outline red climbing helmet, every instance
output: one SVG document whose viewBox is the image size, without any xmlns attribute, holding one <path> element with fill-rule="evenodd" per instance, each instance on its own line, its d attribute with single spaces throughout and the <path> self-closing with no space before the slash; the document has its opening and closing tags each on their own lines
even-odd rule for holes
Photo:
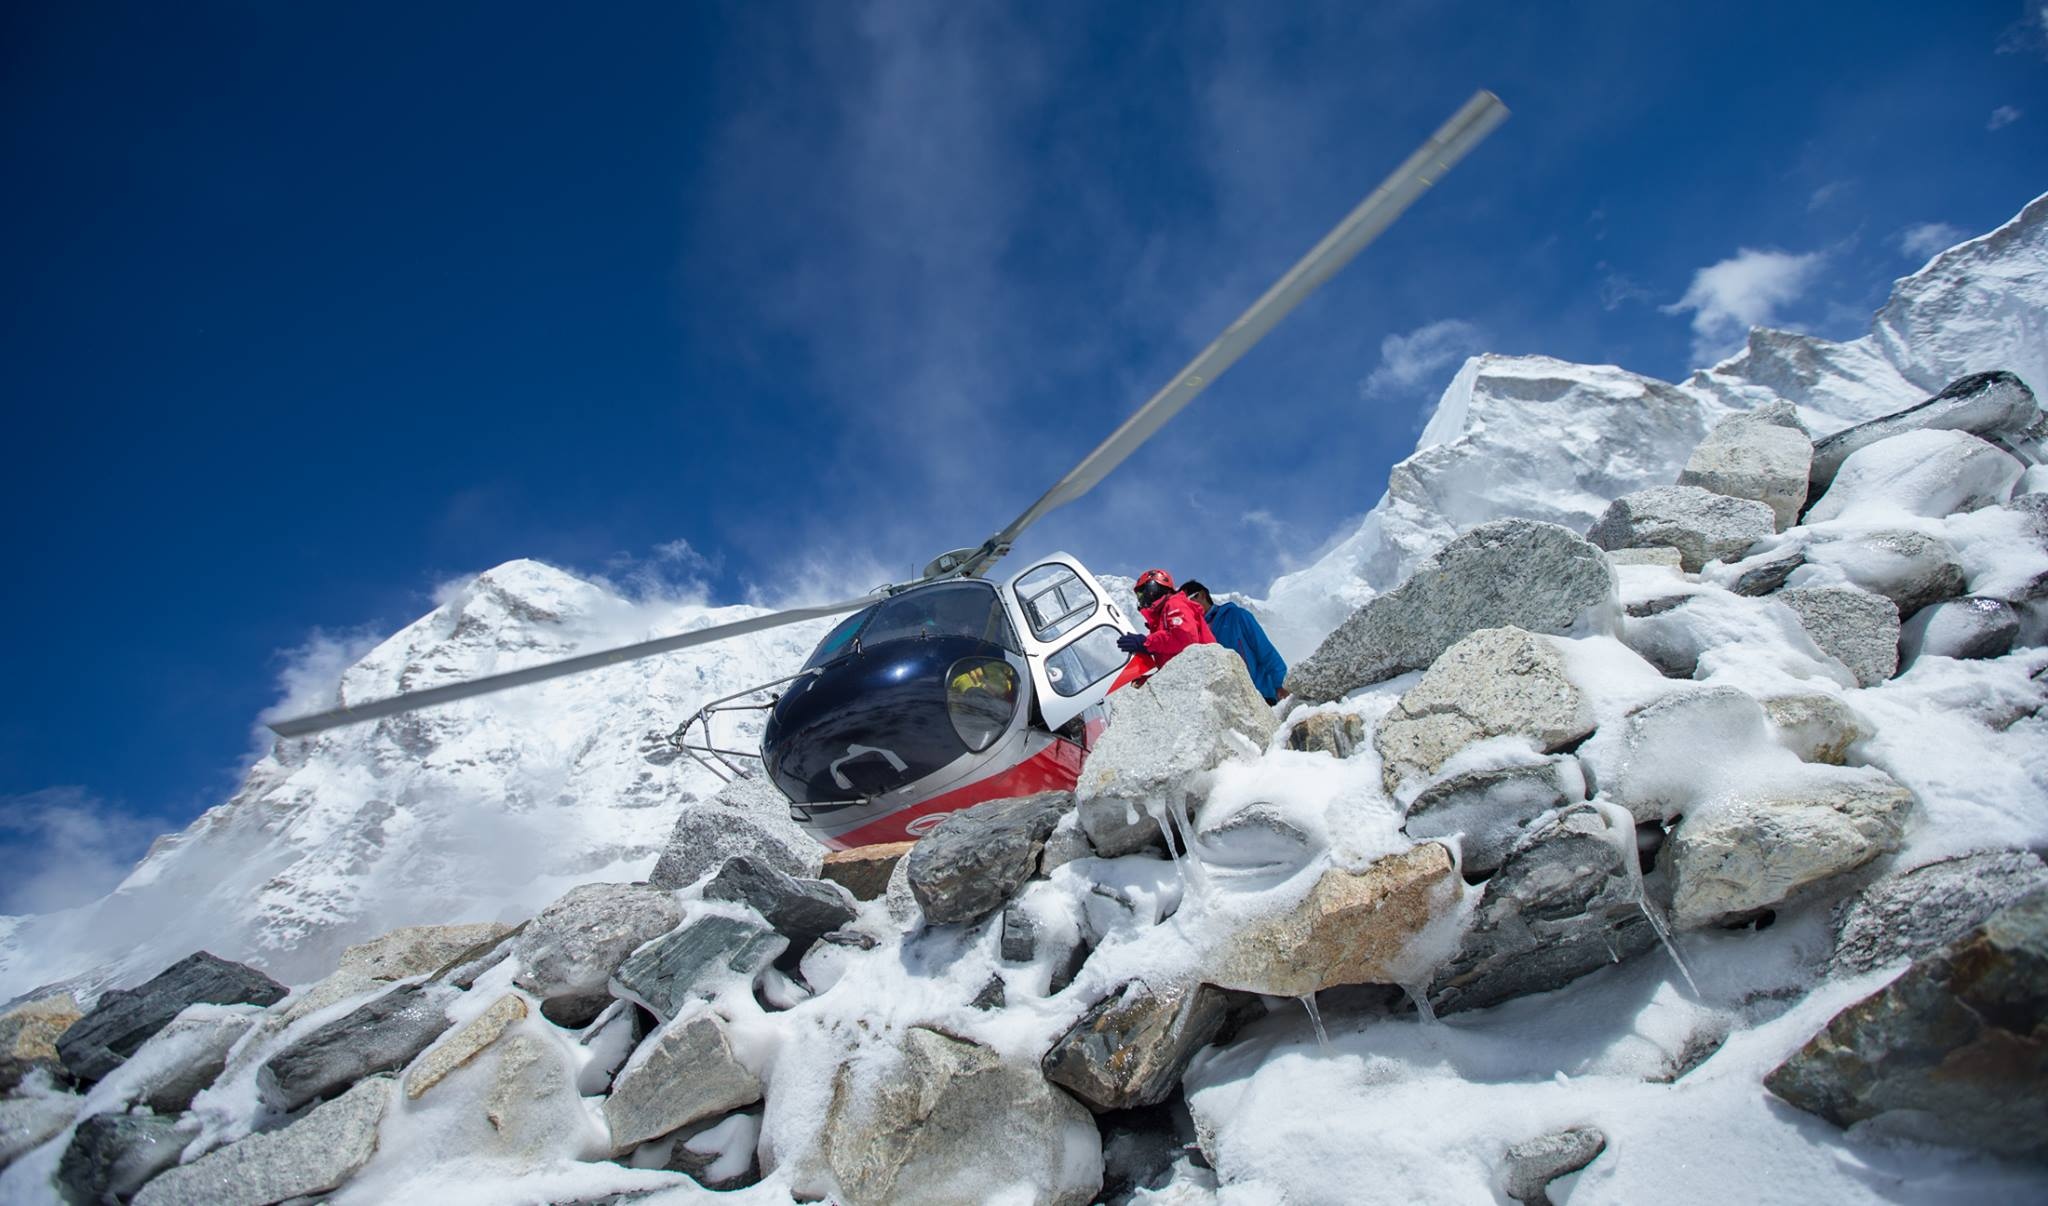
<svg viewBox="0 0 2048 1206">
<path fill-rule="evenodd" d="M 1146 571 L 1135 581 L 1134 592 L 1142 604 L 1149 606 L 1158 598 L 1175 590 L 1174 580 L 1166 570 L 1155 568 Z"/>
</svg>

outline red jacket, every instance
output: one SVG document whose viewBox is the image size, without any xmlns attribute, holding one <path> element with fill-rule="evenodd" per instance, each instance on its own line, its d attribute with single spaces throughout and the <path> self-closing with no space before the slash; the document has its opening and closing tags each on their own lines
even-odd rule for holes
<svg viewBox="0 0 2048 1206">
<path fill-rule="evenodd" d="M 1146 653 L 1157 663 L 1162 665 L 1190 645 L 1217 643 L 1199 607 L 1177 591 L 1163 596 L 1151 606 L 1140 610 L 1150 632 L 1146 640 Z"/>
</svg>

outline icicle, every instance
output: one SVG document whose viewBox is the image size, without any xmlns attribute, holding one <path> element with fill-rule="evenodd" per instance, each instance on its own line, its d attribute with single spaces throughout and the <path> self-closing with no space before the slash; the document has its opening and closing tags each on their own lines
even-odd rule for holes
<svg viewBox="0 0 2048 1206">
<path fill-rule="evenodd" d="M 1626 872 L 1635 903 L 1674 962 L 1696 999 L 1702 996 L 1698 985 L 1680 954 L 1660 912 L 1647 898 L 1642 879 L 1640 857 L 1635 840 L 1636 824 L 1633 814 L 1614 804 L 1596 800 L 1588 803 L 1601 812 Z"/>
<path fill-rule="evenodd" d="M 1199 902 L 1205 899 L 1207 894 L 1206 874 L 1200 860 L 1192 823 L 1187 815 L 1185 802 L 1165 803 L 1147 801 L 1146 809 L 1158 825 L 1188 899 Z"/>
<path fill-rule="evenodd" d="M 1305 1007 L 1317 1037 L 1320 1048 L 1326 1052 L 1329 1050 L 1328 1036 L 1321 1020 L 1314 993 L 1309 993 L 1298 998 Z"/>
<path fill-rule="evenodd" d="M 1435 1025 L 1438 1021 L 1427 995 L 1427 985 L 1402 984 L 1402 989 L 1416 1009 L 1419 1021 L 1425 1025 Z"/>
</svg>

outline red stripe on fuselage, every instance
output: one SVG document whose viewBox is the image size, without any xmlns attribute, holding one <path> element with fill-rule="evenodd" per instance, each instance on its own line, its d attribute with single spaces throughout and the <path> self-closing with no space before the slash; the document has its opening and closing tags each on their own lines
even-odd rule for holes
<svg viewBox="0 0 2048 1206">
<path fill-rule="evenodd" d="M 1070 790 L 1075 786 L 1085 755 L 1081 747 L 1063 739 L 1055 739 L 1050 746 L 1007 770 L 957 788 L 878 819 L 862 827 L 834 836 L 817 835 L 830 847 L 838 849 L 909 840 L 919 835 L 909 829 L 921 818 L 953 812 L 990 800 L 1019 797 L 1047 791 Z M 918 827 L 921 832 L 930 829 L 927 825 Z"/>
</svg>

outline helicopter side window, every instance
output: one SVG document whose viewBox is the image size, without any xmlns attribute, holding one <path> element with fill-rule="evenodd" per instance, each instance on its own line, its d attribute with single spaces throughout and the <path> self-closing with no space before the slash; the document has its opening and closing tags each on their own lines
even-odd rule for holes
<svg viewBox="0 0 2048 1206">
<path fill-rule="evenodd" d="M 872 620 L 861 634 L 863 645 L 874 646 L 886 641 L 926 636 L 968 636 L 1013 650 L 1017 646 L 992 585 L 962 582 L 923 587 L 892 598 L 876 607 Z"/>
<path fill-rule="evenodd" d="M 825 637 L 804 664 L 803 669 L 807 670 L 830 661 L 846 651 L 856 633 L 874 612 L 874 608 L 865 608 L 838 623 Z"/>
<path fill-rule="evenodd" d="M 1129 658 L 1116 646 L 1120 630 L 1105 624 L 1081 636 L 1047 660 L 1047 677 L 1056 692 L 1063 696 L 1073 696 L 1121 669 Z"/>
<path fill-rule="evenodd" d="M 1076 574 L 1066 566 L 1055 563 L 1039 567 L 1019 579 L 1014 589 L 1036 638 L 1043 642 L 1053 641 L 1087 620 L 1094 612 L 1097 601 L 1095 596 Z"/>
</svg>

